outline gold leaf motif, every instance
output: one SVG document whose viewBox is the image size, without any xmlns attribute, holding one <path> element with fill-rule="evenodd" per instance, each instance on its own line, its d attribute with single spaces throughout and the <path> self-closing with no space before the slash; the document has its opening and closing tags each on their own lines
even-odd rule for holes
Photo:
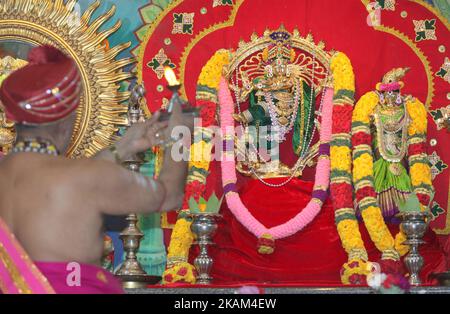
<svg viewBox="0 0 450 314">
<path fill-rule="evenodd" d="M 317 46 L 317 48 L 321 50 L 325 49 L 325 43 L 322 41 L 320 41 Z"/>
</svg>

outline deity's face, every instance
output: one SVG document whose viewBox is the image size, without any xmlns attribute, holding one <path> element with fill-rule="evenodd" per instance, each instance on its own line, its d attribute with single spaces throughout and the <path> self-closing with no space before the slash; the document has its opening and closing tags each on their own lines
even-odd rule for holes
<svg viewBox="0 0 450 314">
<path fill-rule="evenodd" d="M 282 90 L 289 89 L 292 87 L 292 83 L 290 79 L 290 66 L 287 60 L 280 57 L 281 58 L 276 58 L 273 62 L 265 67 L 265 75 L 266 79 L 260 81 L 257 85 L 257 89 L 262 89 L 267 91 Z"/>
<path fill-rule="evenodd" d="M 385 92 L 384 93 L 385 104 L 389 106 L 394 106 L 397 104 L 400 93 L 400 92 L 398 89 L 397 91 L 393 91 Z"/>
<path fill-rule="evenodd" d="M 293 52 L 293 50 L 286 46 L 281 42 L 278 43 L 269 49 L 265 50 L 265 54 L 268 54 L 260 61 L 264 61 L 264 75 L 254 78 L 250 78 L 247 72 L 241 71 L 241 75 L 243 88 L 240 95 L 240 99 L 244 101 L 252 91 L 274 92 L 277 91 L 287 91 L 291 92 L 295 82 L 294 75 L 294 67 L 291 61 Z"/>
<path fill-rule="evenodd" d="M 274 69 L 275 69 L 274 74 L 277 76 L 287 76 L 287 62 L 281 58 L 277 58 L 274 63 L 275 63 Z"/>
</svg>

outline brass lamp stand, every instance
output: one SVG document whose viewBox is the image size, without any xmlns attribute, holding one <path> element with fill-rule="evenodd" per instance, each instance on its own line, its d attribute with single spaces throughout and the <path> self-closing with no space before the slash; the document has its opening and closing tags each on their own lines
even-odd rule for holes
<svg viewBox="0 0 450 314">
<path fill-rule="evenodd" d="M 144 288 L 148 285 L 158 283 L 161 279 L 161 277 L 147 275 L 137 259 L 137 255 L 141 241 L 144 235 L 139 228 L 137 224 L 138 218 L 136 214 L 130 214 L 127 218 L 128 225 L 120 235 L 120 239 L 122 240 L 125 253 L 125 260 L 115 274 L 121 279 L 124 288 L 129 289 Z M 140 104 L 145 92 L 144 88 L 138 84 L 134 89 L 130 98 L 129 115 L 129 127 L 144 120 Z M 141 166 L 144 162 L 144 157 L 140 154 L 135 155 L 122 163 L 129 171 L 139 172 Z"/>
</svg>

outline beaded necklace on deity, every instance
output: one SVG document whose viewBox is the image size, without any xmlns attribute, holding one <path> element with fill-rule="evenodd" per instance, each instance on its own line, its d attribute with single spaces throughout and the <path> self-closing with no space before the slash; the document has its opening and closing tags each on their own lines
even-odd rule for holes
<svg viewBox="0 0 450 314">
<path fill-rule="evenodd" d="M 296 84 L 294 88 L 294 104 L 293 102 L 294 111 L 291 116 L 289 125 L 287 127 L 281 124 L 278 119 L 277 114 L 277 109 L 274 102 L 272 94 L 269 92 L 265 92 L 265 99 L 268 105 L 268 108 L 272 123 L 272 127 L 279 132 L 278 136 L 270 137 L 269 140 L 276 140 L 280 142 L 280 143 L 286 140 L 286 136 L 293 128 L 297 117 L 298 111 L 300 105 L 300 100 L 301 88 L 298 80 L 296 80 Z"/>
<path fill-rule="evenodd" d="M 250 170 L 254 176 L 262 183 L 267 186 L 274 188 L 280 188 L 290 183 L 296 176 L 297 171 L 302 165 L 302 161 L 309 151 L 317 128 L 317 124 L 310 125 L 311 117 L 313 110 L 309 110 L 308 123 L 305 129 L 310 129 L 312 126 L 312 132 L 309 141 L 304 141 L 301 139 L 301 145 L 299 145 L 299 158 L 291 169 L 291 175 L 286 180 L 279 184 L 275 184 L 267 182 L 259 175 L 254 167 L 250 166 Z M 299 106 L 303 107 L 303 94 L 299 85 L 298 80 L 296 83 L 294 99 L 294 112 L 290 120 L 290 125 L 287 127 L 282 127 L 278 121 L 276 116 L 275 107 L 272 96 L 269 91 L 264 94 L 267 102 L 272 123 L 272 125 L 275 129 L 280 131 L 279 140 L 280 142 L 284 140 L 287 133 L 291 131 L 296 120 Z M 238 84 L 238 73 L 236 70 L 236 76 L 235 80 L 231 75 L 234 91 L 238 112 L 240 115 L 242 112 Z M 312 74 L 311 81 L 312 83 L 310 97 L 310 104 L 313 104 L 315 92 L 314 86 L 315 74 L 315 54 L 313 54 L 312 63 Z M 316 114 L 321 115 L 325 94 L 325 89 L 324 87 L 321 99 L 319 109 Z M 252 146 L 252 151 L 256 152 L 257 156 L 262 159 L 258 150 L 253 142 L 248 143 Z M 324 82 L 328 81 L 329 72 L 327 72 Z M 239 122 L 244 130 L 246 126 L 243 122 Z M 305 127 L 302 122 L 302 128 L 301 133 L 303 133 Z M 302 109 L 302 117 L 304 111 Z"/>
<path fill-rule="evenodd" d="M 407 149 L 408 126 L 410 122 L 409 116 L 405 107 L 405 103 L 401 97 L 395 106 L 385 105 L 384 106 L 380 96 L 380 103 L 376 108 L 374 116 L 376 129 L 377 129 L 377 137 L 379 152 L 382 158 L 390 162 L 398 163 L 405 157 Z"/>
</svg>

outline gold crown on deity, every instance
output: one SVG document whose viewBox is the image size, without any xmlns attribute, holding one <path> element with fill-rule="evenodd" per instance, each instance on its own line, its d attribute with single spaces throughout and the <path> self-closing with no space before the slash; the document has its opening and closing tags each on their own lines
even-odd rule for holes
<svg viewBox="0 0 450 314">
<path fill-rule="evenodd" d="M 284 59 L 289 60 L 292 62 L 294 61 L 296 56 L 295 51 L 291 46 L 291 39 L 292 35 L 286 30 L 283 23 L 278 30 L 271 33 L 269 37 L 271 40 L 272 44 L 263 50 L 263 59 L 265 62 L 270 61 L 276 59 Z"/>
<path fill-rule="evenodd" d="M 387 84 L 398 82 L 405 76 L 410 69 L 409 67 L 404 67 L 406 68 L 396 68 L 388 72 L 383 76 L 382 83 Z"/>
<path fill-rule="evenodd" d="M 381 83 L 376 84 L 376 89 L 379 91 L 384 91 L 399 90 L 404 87 L 404 82 L 400 80 L 405 76 L 410 69 L 409 67 L 404 67 L 406 68 L 395 68 L 386 73 L 383 77 Z"/>
</svg>

